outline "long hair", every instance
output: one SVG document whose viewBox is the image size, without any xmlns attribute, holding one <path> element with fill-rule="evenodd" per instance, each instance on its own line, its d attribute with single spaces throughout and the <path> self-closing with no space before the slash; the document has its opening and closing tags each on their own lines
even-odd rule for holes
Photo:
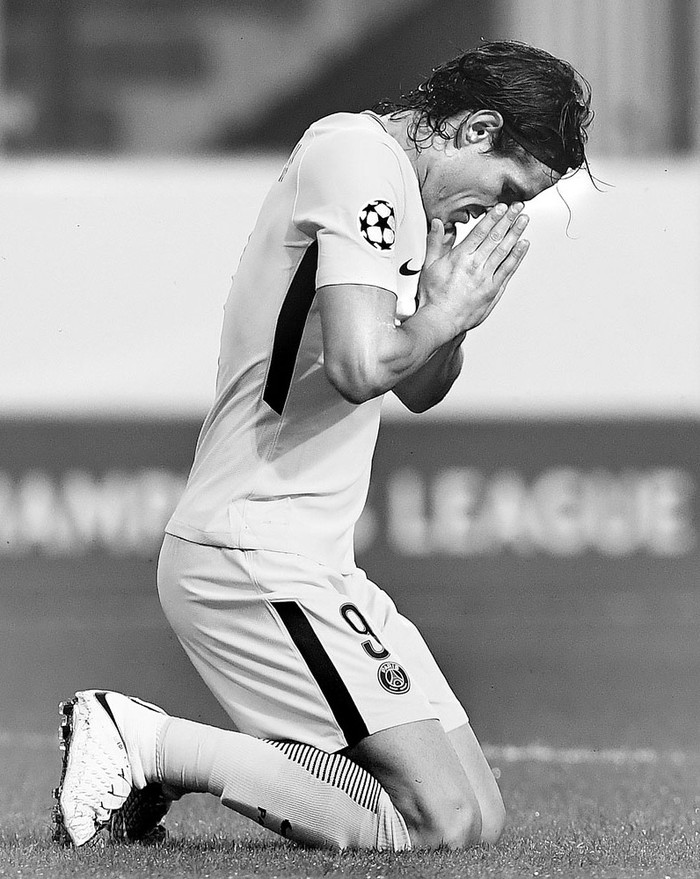
<svg viewBox="0 0 700 879">
<path fill-rule="evenodd" d="M 560 173 L 586 165 L 585 145 L 587 141 L 587 129 L 593 119 L 590 84 L 568 63 L 556 58 L 543 50 L 515 41 L 498 41 L 483 43 L 436 68 L 422 84 L 395 101 L 383 100 L 372 109 L 381 114 L 416 111 L 408 133 L 418 150 L 435 134 L 449 140 L 455 133 L 449 119 L 457 114 L 485 109 L 499 111 L 505 124 L 491 146 L 493 153 L 506 156 L 529 153 Z"/>
</svg>

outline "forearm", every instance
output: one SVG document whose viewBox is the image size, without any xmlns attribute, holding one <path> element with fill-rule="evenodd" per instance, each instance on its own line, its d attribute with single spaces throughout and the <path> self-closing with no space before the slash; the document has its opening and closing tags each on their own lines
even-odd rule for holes
<svg viewBox="0 0 700 879">
<path fill-rule="evenodd" d="M 332 383 L 350 402 L 359 403 L 384 394 L 416 379 L 423 389 L 420 394 L 422 398 L 436 382 L 441 386 L 447 383 L 440 397 L 444 395 L 458 373 L 461 359 L 456 352 L 459 344 L 453 344 L 456 333 L 450 321 L 446 320 L 439 309 L 423 307 L 401 324 L 396 326 L 393 317 L 373 321 L 364 325 L 363 332 L 354 334 L 354 344 L 347 346 L 347 335 L 340 339 L 337 333 L 323 332 L 326 343 L 326 370 Z M 408 398 L 414 396 L 407 391 Z M 428 392 L 435 395 L 434 389 Z"/>
<path fill-rule="evenodd" d="M 439 348 L 432 357 L 410 377 L 395 385 L 393 391 L 408 409 L 414 412 L 423 412 L 438 404 L 446 395 L 461 372 L 463 361 L 462 343 L 467 333 L 463 332 Z"/>
</svg>

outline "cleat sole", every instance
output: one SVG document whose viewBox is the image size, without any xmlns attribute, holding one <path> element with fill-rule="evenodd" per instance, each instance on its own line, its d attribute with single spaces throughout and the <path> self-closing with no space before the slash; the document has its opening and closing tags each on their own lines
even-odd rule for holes
<svg viewBox="0 0 700 879">
<path fill-rule="evenodd" d="M 53 795 L 56 801 L 52 811 L 53 826 L 52 831 L 52 840 L 62 846 L 71 846 L 71 840 L 65 825 L 60 804 L 60 799 L 68 763 L 68 750 L 72 733 L 72 715 L 75 700 L 69 700 L 59 703 L 59 713 L 61 717 L 59 732 L 59 747 L 62 753 L 62 761 L 61 774 L 58 786 L 53 791 Z"/>
</svg>

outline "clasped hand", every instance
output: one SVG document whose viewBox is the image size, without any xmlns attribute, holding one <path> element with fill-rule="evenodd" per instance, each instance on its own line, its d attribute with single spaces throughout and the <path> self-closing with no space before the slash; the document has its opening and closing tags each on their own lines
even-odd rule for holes
<svg viewBox="0 0 700 879">
<path fill-rule="evenodd" d="M 450 321 L 454 329 L 453 336 L 477 326 L 486 319 L 499 300 L 513 275 L 520 265 L 529 247 L 529 242 L 521 237 L 530 218 L 521 213 L 524 206 L 520 201 L 509 206 L 501 203 L 490 209 L 459 244 L 455 245 L 455 231 L 446 229 L 440 219 L 432 220 L 427 242 L 426 257 L 419 283 L 419 301 L 422 306 L 429 305 L 438 310 L 446 321 Z"/>
</svg>

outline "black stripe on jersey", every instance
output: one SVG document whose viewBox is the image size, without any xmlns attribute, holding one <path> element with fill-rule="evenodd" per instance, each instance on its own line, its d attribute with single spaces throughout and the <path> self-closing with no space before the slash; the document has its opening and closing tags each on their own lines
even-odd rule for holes
<svg viewBox="0 0 700 879">
<path fill-rule="evenodd" d="M 273 605 L 326 699 L 332 712 L 346 739 L 348 746 L 353 746 L 370 734 L 350 694 L 302 609 L 296 601 L 272 601 Z"/>
<path fill-rule="evenodd" d="M 309 246 L 297 268 L 283 302 L 276 325 L 269 369 L 263 394 L 263 399 L 278 415 L 282 413 L 288 394 L 305 325 L 316 293 L 315 285 L 318 256 L 318 245 L 315 239 Z"/>
</svg>

